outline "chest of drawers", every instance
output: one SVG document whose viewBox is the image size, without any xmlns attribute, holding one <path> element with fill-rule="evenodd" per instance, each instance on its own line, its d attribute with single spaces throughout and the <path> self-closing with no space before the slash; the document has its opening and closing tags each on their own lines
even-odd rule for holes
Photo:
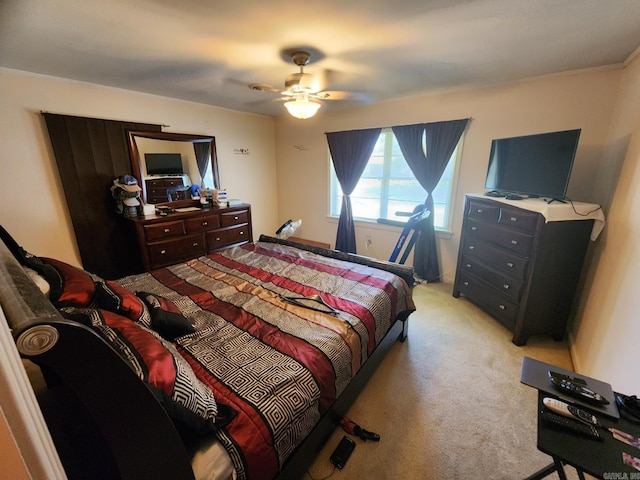
<svg viewBox="0 0 640 480">
<path fill-rule="evenodd" d="M 182 177 L 169 177 L 153 179 L 146 179 L 145 182 L 147 202 L 154 204 L 167 202 L 168 198 L 167 189 L 171 187 L 183 186 L 184 185 Z M 181 199 L 188 199 L 185 197 Z"/>
<path fill-rule="evenodd" d="M 546 222 L 542 214 L 488 199 L 466 196 L 464 215 L 453 296 L 463 295 L 499 321 L 513 333 L 513 344 L 524 345 L 531 334 L 548 334 L 558 341 L 564 337 L 588 246 L 594 220 L 577 220 Z"/>
<path fill-rule="evenodd" d="M 165 217 L 155 216 L 130 219 L 133 226 L 143 268 L 147 271 L 177 263 L 228 247 L 252 242 L 251 209 L 250 205 L 245 204 L 240 206 L 171 214 Z"/>
</svg>

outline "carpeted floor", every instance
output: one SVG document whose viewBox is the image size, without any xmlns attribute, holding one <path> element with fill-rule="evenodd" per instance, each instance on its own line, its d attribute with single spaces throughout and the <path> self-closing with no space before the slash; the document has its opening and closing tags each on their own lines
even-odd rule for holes
<svg viewBox="0 0 640 480">
<path fill-rule="evenodd" d="M 382 435 L 380 442 L 363 441 L 355 438 L 357 445 L 345 468 L 334 472 L 329 457 L 345 433 L 337 428 L 304 478 L 318 480 L 329 476 L 333 479 L 416 479 L 432 480 L 471 479 L 522 479 L 549 464 L 552 459 L 536 449 L 536 413 L 537 391 L 520 383 L 520 373 L 523 356 L 528 356 L 568 369 L 573 369 L 567 345 L 544 337 L 532 337 L 525 347 L 517 347 L 511 341 L 511 333 L 464 298 L 456 299 L 451 296 L 451 284 L 423 284 L 413 289 L 418 311 L 410 316 L 409 338 L 405 343 L 397 343 L 349 411 L 348 416 L 364 428 Z"/>
</svg>

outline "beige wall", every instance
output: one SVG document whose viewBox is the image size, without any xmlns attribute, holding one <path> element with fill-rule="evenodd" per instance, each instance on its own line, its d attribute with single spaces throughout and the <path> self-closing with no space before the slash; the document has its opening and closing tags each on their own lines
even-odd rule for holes
<svg viewBox="0 0 640 480">
<path fill-rule="evenodd" d="M 453 208 L 453 236 L 438 239 L 443 281 L 453 282 L 462 219 L 461 212 L 465 192 L 483 192 L 491 139 L 563 129 L 583 128 L 568 194 L 574 200 L 599 202 L 604 196 L 595 174 L 600 168 L 621 74 L 620 69 L 567 75 L 498 87 L 446 93 L 386 102 L 347 110 L 320 111 L 318 115 L 303 121 L 284 116 L 276 121 L 278 165 L 278 204 L 282 218 L 303 218 L 303 224 L 299 236 L 325 241 L 334 245 L 337 222 L 328 218 L 328 177 L 329 161 L 325 132 L 472 117 L 472 121 L 465 135 L 459 180 Z M 373 242 L 370 254 L 383 259 L 388 258 L 399 235 L 399 231 L 374 224 L 358 223 L 356 235 L 359 253 L 365 253 L 365 235 L 371 235 Z"/>
<path fill-rule="evenodd" d="M 618 183 L 608 214 L 608 224 L 594 257 L 587 281 L 588 294 L 581 305 L 579 318 L 572 331 L 572 357 L 577 368 L 599 378 L 607 379 L 619 391 L 631 394 L 640 394 L 640 375 L 638 371 L 638 345 L 640 337 L 640 296 L 636 276 L 640 270 L 640 252 L 638 239 L 640 235 L 640 122 L 640 56 L 636 58 L 623 72 L 621 84 L 608 142 L 614 154 L 611 160 L 610 171 L 620 170 L 616 162 L 618 153 L 625 154 Z"/>
<path fill-rule="evenodd" d="M 2 408 L 0 408 L 0 464 L 2 465 L 3 475 L 14 480 L 27 480 L 31 478 L 25 465 L 8 425 Z"/>
<path fill-rule="evenodd" d="M 26 248 L 38 254 L 57 258 L 76 264 L 80 263 L 74 236 L 54 158 L 41 111 L 64 114 L 120 120 L 166 124 L 164 131 L 212 135 L 216 137 L 221 182 L 231 198 L 239 198 L 252 205 L 254 235 L 274 232 L 278 222 L 276 193 L 273 187 L 276 182 L 274 123 L 271 118 L 155 96 L 0 69 L 0 162 L 3 178 L 0 194 L 0 216 L 3 225 Z M 234 149 L 249 149 L 249 155 L 235 155 Z"/>
</svg>

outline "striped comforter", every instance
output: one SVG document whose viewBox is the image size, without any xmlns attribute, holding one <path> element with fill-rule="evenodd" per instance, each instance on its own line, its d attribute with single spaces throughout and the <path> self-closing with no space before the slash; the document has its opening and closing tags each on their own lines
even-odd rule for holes
<svg viewBox="0 0 640 480">
<path fill-rule="evenodd" d="M 175 345 L 202 381 L 211 387 L 218 402 L 232 406 L 239 413 L 217 436 L 232 457 L 239 478 L 271 478 L 275 476 L 294 449 L 303 441 L 324 412 L 341 393 L 384 336 L 399 313 L 414 310 L 410 288 L 399 277 L 381 270 L 325 257 L 284 245 L 258 242 L 234 248 L 157 271 L 122 279 L 118 282 L 128 290 L 151 292 L 172 300 L 197 328 L 195 332 L 178 338 Z M 316 295 L 339 313 L 334 314 L 322 303 L 302 301 L 315 309 L 299 306 L 286 299 L 308 297 Z"/>
</svg>

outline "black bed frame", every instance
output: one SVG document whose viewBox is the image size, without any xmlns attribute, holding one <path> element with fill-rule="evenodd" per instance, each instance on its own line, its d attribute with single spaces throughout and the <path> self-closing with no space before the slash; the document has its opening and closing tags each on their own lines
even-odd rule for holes
<svg viewBox="0 0 640 480">
<path fill-rule="evenodd" d="M 30 279 L 4 244 L 0 241 L 0 302 L 20 355 L 34 362 L 48 375 L 58 379 L 66 385 L 88 411 L 109 447 L 122 479 L 182 480 L 194 478 L 189 455 L 182 438 L 163 408 L 151 392 L 111 347 L 93 331 L 79 323 L 64 319 Z M 278 478 L 283 479 L 301 478 L 388 351 L 398 339 L 404 341 L 407 337 L 409 313 L 398 317 L 387 334 L 344 391 L 286 463 Z M 381 262 L 381 268 L 392 266 L 395 274 L 400 267 L 406 279 L 413 278 L 413 268 Z M 313 247 L 281 241 L 307 250 L 318 250 Z M 260 237 L 262 241 L 280 241 L 269 237 Z M 339 252 L 327 251 L 328 255 L 346 255 Z"/>
</svg>

